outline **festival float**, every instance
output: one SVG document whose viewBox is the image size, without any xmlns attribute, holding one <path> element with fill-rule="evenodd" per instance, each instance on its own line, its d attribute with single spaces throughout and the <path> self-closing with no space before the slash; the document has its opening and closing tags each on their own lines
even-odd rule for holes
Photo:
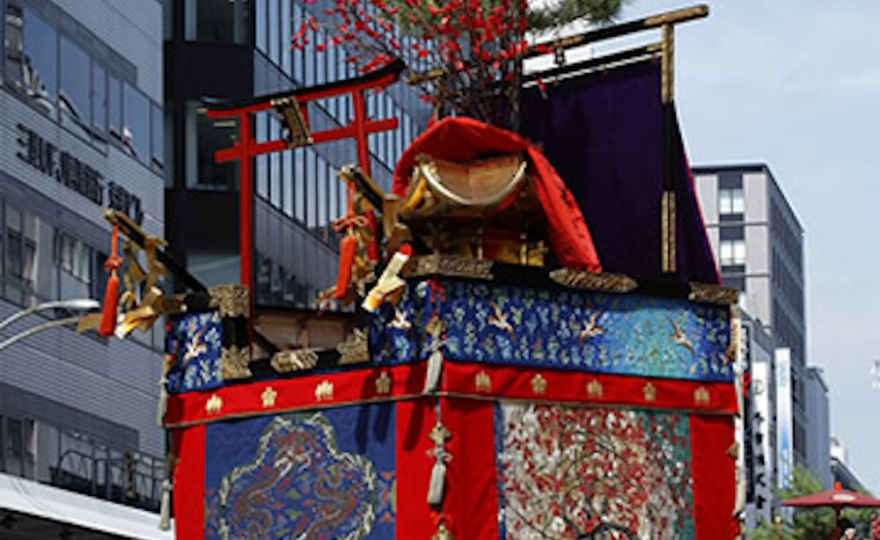
<svg viewBox="0 0 880 540">
<path fill-rule="evenodd" d="M 162 523 L 168 527 L 172 506 L 177 539 L 293 538 L 298 539 L 720 539 L 736 537 L 743 495 L 737 484 L 738 339 L 737 291 L 721 287 L 700 215 L 673 104 L 673 26 L 708 14 L 700 6 L 625 23 L 601 26 L 582 34 L 534 46 L 517 39 L 474 40 L 486 31 L 466 35 L 477 56 L 456 50 L 456 37 L 430 50 L 410 44 L 417 58 L 441 54 L 440 67 L 409 73 L 407 82 L 424 87 L 436 106 L 436 118 L 397 162 L 392 191 L 382 191 L 370 176 L 367 134 L 396 127 L 396 120 L 368 118 L 363 96 L 396 82 L 407 68 L 404 62 L 376 50 L 360 76 L 341 82 L 239 101 L 205 101 L 209 116 L 237 118 L 242 131 L 235 147 L 216 152 L 218 161 L 241 160 L 242 283 L 206 288 L 163 252 L 163 244 L 114 211 L 106 215 L 124 237 L 129 261 L 121 300 L 114 256 L 103 321 L 91 320 L 101 333 L 120 336 L 164 317 L 169 336 L 158 418 L 170 437 Z M 356 139 L 359 162 L 338 171 L 349 190 L 349 213 L 335 225 L 341 234 L 339 274 L 310 310 L 273 311 L 271 322 L 252 300 L 253 215 L 250 158 L 259 154 L 344 138 Z M 567 49 L 648 29 L 661 29 L 662 42 L 565 64 Z M 355 112 L 352 125 L 312 132 L 309 103 L 350 94 Z M 288 129 L 283 140 L 258 143 L 252 137 L 251 114 L 274 110 Z M 358 8 L 337 1 L 341 43 L 353 47 L 355 27 L 364 24 L 372 41 L 392 40 L 358 18 Z M 471 26 L 515 12 L 507 26 L 524 33 L 525 9 L 503 7 L 488 14 L 463 16 Z M 273 329 L 321 324 L 332 329 L 292 343 L 273 338 Z M 538 74 L 524 71 L 522 59 L 555 53 L 556 63 Z M 373 24 L 402 24 L 392 6 L 375 4 Z M 468 7 L 451 2 L 446 8 L 428 7 L 437 26 Z M 172 273 L 185 293 L 162 293 L 158 277 Z M 139 249 L 148 269 L 136 263 Z"/>
</svg>

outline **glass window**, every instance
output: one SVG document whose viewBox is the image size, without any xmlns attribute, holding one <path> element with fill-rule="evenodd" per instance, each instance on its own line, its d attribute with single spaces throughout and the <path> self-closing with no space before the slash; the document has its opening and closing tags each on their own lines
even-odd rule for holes
<svg viewBox="0 0 880 540">
<path fill-rule="evenodd" d="M 739 265 L 744 265 L 746 262 L 746 248 L 744 240 L 725 240 L 720 242 L 720 260 L 722 266 Z"/>
<path fill-rule="evenodd" d="M 62 123 L 72 119 L 74 124 L 87 127 L 89 123 L 90 99 L 90 58 L 84 51 L 64 36 L 60 37 L 60 77 L 59 106 L 62 113 Z"/>
<path fill-rule="evenodd" d="M 306 222 L 309 229 L 314 230 L 317 224 L 316 219 L 316 211 L 317 207 L 316 198 L 317 191 L 316 170 L 316 155 L 312 149 L 306 149 L 306 167 L 304 176 L 306 184 L 306 206 L 307 218 Z"/>
<path fill-rule="evenodd" d="M 141 161 L 148 162 L 150 139 L 150 120 L 149 101 L 139 90 L 125 83 L 124 90 L 124 113 L 123 142 Z"/>
<path fill-rule="evenodd" d="M 110 133 L 120 141 L 122 138 L 122 113 L 121 84 L 119 80 L 111 75 L 108 78 L 108 95 L 107 99 L 108 107 L 108 120 Z"/>
<path fill-rule="evenodd" d="M 283 193 L 283 211 L 287 216 L 293 217 L 294 196 L 293 187 L 295 180 L 294 180 L 292 164 L 293 160 L 293 150 L 287 150 L 282 153 L 283 167 L 283 175 L 281 180 Z"/>
<path fill-rule="evenodd" d="M 327 179 L 328 166 L 324 158 L 318 157 L 317 165 L 318 169 L 318 186 L 317 199 L 318 225 L 322 227 L 328 223 L 328 216 L 327 212 L 328 206 L 328 198 L 327 189 L 328 177 Z"/>
<path fill-rule="evenodd" d="M 57 32 L 30 9 L 25 9 L 23 33 L 24 55 L 20 75 L 13 80 L 25 94 L 29 96 L 37 106 L 47 114 L 53 115 L 55 110 L 55 100 L 57 92 Z"/>
<path fill-rule="evenodd" d="M 271 204 L 277 208 L 280 208 L 282 204 L 281 187 L 280 152 L 272 152 L 270 155 L 270 198 Z M 280 127 L 278 119 L 270 116 L 270 137 L 272 141 L 280 139 Z"/>
<path fill-rule="evenodd" d="M 250 9 L 249 0 L 186 0 L 185 9 L 186 22 L 184 39 L 190 40 L 247 44 L 249 40 L 249 15 Z"/>
<path fill-rule="evenodd" d="M 257 194 L 265 198 L 269 198 L 268 185 L 268 164 L 269 156 L 265 154 L 256 157 Z M 256 136 L 257 142 L 264 142 L 268 140 L 268 113 L 264 112 L 260 112 L 255 115 L 256 119 Z"/>
<path fill-rule="evenodd" d="M 317 67 L 316 72 L 316 83 L 321 84 L 327 82 L 326 67 L 327 58 L 326 57 L 326 52 L 318 52 L 316 55 L 316 63 Z M 317 39 L 317 43 L 325 44 L 326 47 L 327 35 L 323 29 L 318 32 Z"/>
<path fill-rule="evenodd" d="M 279 50 L 280 46 L 280 35 L 279 37 L 280 24 L 279 15 L 280 11 L 279 0 L 269 0 L 268 35 L 268 42 L 269 58 L 277 64 L 280 58 Z"/>
<path fill-rule="evenodd" d="M 281 66 L 286 75 L 292 75 L 291 64 L 291 41 L 292 37 L 291 32 L 291 0 L 282 0 L 281 5 L 281 15 L 280 19 L 281 29 L 281 40 L 280 44 L 281 50 Z"/>
<path fill-rule="evenodd" d="M 302 84 L 304 80 L 303 75 L 303 63 L 304 59 L 303 52 L 299 47 L 293 48 L 292 71 L 292 76 L 298 83 Z M 300 4 L 293 4 L 293 11 L 292 34 L 299 34 L 303 24 L 303 10 Z"/>
<path fill-rule="evenodd" d="M 164 143 L 164 116 L 162 108 L 157 103 L 151 103 L 151 109 L 152 113 L 151 122 L 151 165 L 161 170 L 164 166 L 164 158 L 165 154 Z"/>
<path fill-rule="evenodd" d="M 295 189 L 295 218 L 305 223 L 306 208 L 305 207 L 306 196 L 305 191 L 305 149 L 301 148 L 294 149 L 294 173 L 292 181 Z"/>
<path fill-rule="evenodd" d="M 742 213 L 744 212 L 744 206 L 743 191 L 740 187 L 739 189 L 723 189 L 719 191 L 720 206 L 719 210 L 721 214 Z"/>
<path fill-rule="evenodd" d="M 186 125 L 187 135 L 186 145 L 187 153 L 187 186 L 194 187 L 220 189 L 237 189 L 239 169 L 237 162 L 214 163 L 214 154 L 217 150 L 233 146 L 237 142 L 238 124 L 237 119 L 223 118 L 214 119 L 208 118 L 197 102 L 189 102 L 187 109 Z"/>
<path fill-rule="evenodd" d="M 305 67 L 304 83 L 306 87 L 312 86 L 316 83 L 315 78 L 315 47 L 314 49 L 315 33 L 313 30 L 308 30 L 305 35 L 308 42 L 304 49 Z"/>
<path fill-rule="evenodd" d="M 329 215 L 332 222 L 341 217 L 341 214 L 339 206 L 339 185 L 343 183 L 338 178 L 336 174 L 336 170 L 331 167 L 329 171 L 329 180 L 330 184 L 329 189 Z"/>
<path fill-rule="evenodd" d="M 96 62 L 93 62 L 91 75 L 92 81 L 91 104 L 91 126 L 96 129 L 102 132 L 106 131 L 107 123 L 107 102 L 106 73 L 103 67 Z"/>
<path fill-rule="evenodd" d="M 259 50 L 266 52 L 267 50 L 267 6 L 268 0 L 256 0 L 256 25 L 256 45 Z"/>
</svg>

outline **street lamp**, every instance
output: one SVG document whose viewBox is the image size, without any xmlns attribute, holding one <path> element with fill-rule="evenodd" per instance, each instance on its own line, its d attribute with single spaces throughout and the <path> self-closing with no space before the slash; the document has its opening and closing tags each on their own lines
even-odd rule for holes
<svg viewBox="0 0 880 540">
<path fill-rule="evenodd" d="M 84 311 L 95 310 L 101 306 L 95 299 L 72 299 L 70 300 L 52 301 L 39 304 L 15 313 L 0 323 L 0 330 L 2 330 L 14 322 L 31 314 L 50 309 L 63 309 L 71 311 Z M 0 343 L 0 351 L 17 341 L 24 338 L 47 329 L 77 322 L 80 317 L 75 316 L 55 320 L 47 322 L 14 335 Z"/>
</svg>

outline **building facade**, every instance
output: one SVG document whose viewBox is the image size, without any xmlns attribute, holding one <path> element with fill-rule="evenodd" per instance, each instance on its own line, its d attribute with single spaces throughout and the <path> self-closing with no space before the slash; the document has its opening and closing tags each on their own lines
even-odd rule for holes
<svg viewBox="0 0 880 540">
<path fill-rule="evenodd" d="M 808 423 L 806 386 L 808 374 L 806 364 L 806 338 L 803 247 L 803 228 L 768 166 L 763 163 L 722 166 L 699 166 L 693 168 L 696 187 L 710 243 L 716 256 L 725 285 L 737 288 L 745 294 L 748 313 L 761 322 L 777 341 L 778 346 L 789 348 L 791 356 L 791 386 L 793 421 L 793 454 L 797 463 L 807 464 Z"/>
<path fill-rule="evenodd" d="M 848 449 L 845 442 L 836 437 L 831 437 L 830 452 L 830 465 L 834 484 L 839 483 L 843 489 L 855 491 L 863 491 L 866 489 L 853 470 L 849 460 Z"/>
<path fill-rule="evenodd" d="M 171 174 L 166 189 L 167 235 L 176 257 L 207 285 L 239 281 L 238 187 L 239 163 L 215 164 L 214 151 L 233 145 L 239 128 L 236 121 L 209 119 L 200 105 L 204 97 L 235 99 L 261 95 L 346 79 L 359 75 L 343 47 L 317 47 L 328 42 L 327 32 L 321 27 L 306 29 L 304 48 L 291 47 L 291 38 L 311 15 L 320 21 L 331 4 L 323 0 L 313 3 L 266 0 L 233 3 L 226 0 L 170 0 L 165 3 L 165 97 L 169 113 L 166 124 Z M 259 156 L 255 160 L 254 256 L 256 301 L 261 305 L 284 308 L 313 306 L 318 292 L 334 283 L 339 240 L 331 225 L 347 211 L 346 191 L 335 173 L 341 166 L 357 162 L 354 140 L 344 140 Z M 381 92 L 367 94 L 367 114 L 374 118 L 398 117 L 399 129 L 369 135 L 372 175 L 381 188 L 390 189 L 393 168 L 405 148 L 426 126 L 430 111 L 408 86 L 398 84 Z M 348 96 L 309 103 L 309 116 L 313 132 L 349 124 L 354 116 L 352 99 Z M 259 142 L 282 137 L 281 121 L 273 111 L 255 115 L 255 136 Z"/>
<path fill-rule="evenodd" d="M 0 0 L 3 69 L 0 79 L 0 320 L 38 303 L 61 299 L 88 298 L 103 299 L 107 276 L 103 266 L 109 252 L 111 230 L 101 213 L 108 208 L 121 210 L 152 234 L 164 236 L 164 160 L 162 92 L 161 4 L 157 1 Z M 151 488 L 156 477 L 161 485 L 165 439 L 155 420 L 164 336 L 159 326 L 126 340 L 106 339 L 77 332 L 68 325 L 17 341 L 0 352 L 0 471 L 14 479 L 41 482 L 117 500 L 155 511 L 161 492 Z M 72 315 L 53 310 L 26 317 L 0 332 L 3 340 L 52 319 Z M 125 482 L 123 470 L 137 477 L 137 486 Z"/>
<path fill-rule="evenodd" d="M 760 518 L 771 521 L 780 503 L 775 488 L 778 482 L 777 469 L 777 396 L 775 362 L 775 341 L 759 321 L 753 319 L 744 313 L 742 317 L 743 339 L 751 381 L 744 415 L 747 495 L 746 520 L 746 529 L 754 529 Z"/>
<path fill-rule="evenodd" d="M 806 404 L 810 427 L 808 431 L 806 453 L 808 468 L 815 473 L 825 489 L 831 489 L 833 485 L 831 469 L 830 443 L 831 439 L 830 428 L 830 411 L 827 385 L 824 380 L 822 369 L 813 366 L 807 368 L 806 393 Z"/>
</svg>

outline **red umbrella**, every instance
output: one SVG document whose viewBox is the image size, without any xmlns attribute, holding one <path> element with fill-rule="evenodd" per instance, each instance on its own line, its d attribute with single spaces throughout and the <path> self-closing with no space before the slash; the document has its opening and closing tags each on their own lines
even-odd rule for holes
<svg viewBox="0 0 880 540">
<path fill-rule="evenodd" d="M 832 534 L 837 534 L 840 515 L 842 508 L 847 507 L 880 507 L 880 499 L 871 496 L 856 492 L 842 489 L 840 482 L 835 484 L 835 489 L 787 500 L 783 502 L 783 506 L 816 507 L 830 507 L 835 509 L 835 532 Z"/>
</svg>

